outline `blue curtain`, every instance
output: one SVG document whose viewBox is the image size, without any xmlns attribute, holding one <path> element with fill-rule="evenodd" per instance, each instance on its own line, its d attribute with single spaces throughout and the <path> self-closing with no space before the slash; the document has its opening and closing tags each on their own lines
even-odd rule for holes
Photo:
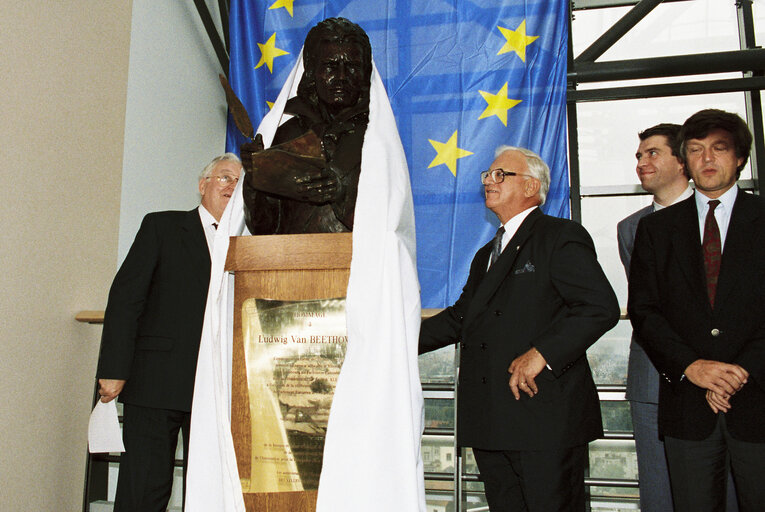
<svg viewBox="0 0 765 512">
<path fill-rule="evenodd" d="M 230 81 L 256 126 L 275 100 L 300 51 L 309 28 L 327 17 L 342 16 L 362 26 L 371 40 L 373 56 L 388 92 L 408 161 L 415 204 L 418 265 L 423 307 L 446 307 L 458 298 L 475 251 L 492 238 L 499 221 L 484 205 L 479 173 L 489 167 L 496 147 L 502 144 L 525 147 L 539 153 L 551 169 L 551 185 L 544 211 L 552 216 L 570 216 L 565 104 L 568 25 L 567 0 L 453 0 L 358 0 L 314 1 L 292 0 L 232 0 L 230 6 Z M 244 139 L 229 119 L 227 150 L 236 152 Z"/>
</svg>

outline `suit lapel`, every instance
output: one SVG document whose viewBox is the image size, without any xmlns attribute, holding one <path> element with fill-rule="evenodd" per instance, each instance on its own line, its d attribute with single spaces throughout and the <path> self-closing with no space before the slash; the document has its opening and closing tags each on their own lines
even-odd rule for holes
<svg viewBox="0 0 765 512">
<path fill-rule="evenodd" d="M 677 259 L 676 263 L 688 281 L 690 289 L 694 297 L 702 297 L 708 306 L 705 274 L 699 232 L 698 216 L 694 196 L 692 196 L 678 205 L 676 214 L 673 218 L 674 223 L 672 235 L 672 242 Z"/>
<path fill-rule="evenodd" d="M 749 276 L 746 270 L 752 268 L 751 259 L 753 245 L 758 240 L 760 233 L 757 227 L 761 225 L 758 212 L 745 192 L 739 190 L 733 209 L 726 236 L 725 245 L 723 251 L 715 303 L 719 304 L 724 302 L 726 297 L 743 281 L 747 280 Z"/>
<path fill-rule="evenodd" d="M 541 209 L 537 208 L 526 217 L 497 260 L 488 271 L 477 287 L 467 314 L 468 319 L 477 315 L 487 308 L 488 303 L 511 270 L 520 251 L 533 232 L 533 226 L 542 215 Z M 487 251 L 484 265 L 477 270 L 485 269 L 488 264 L 488 251 Z"/>
<path fill-rule="evenodd" d="M 208 247 L 198 210 L 194 209 L 187 213 L 181 226 L 184 248 L 188 256 L 192 263 L 192 268 L 199 269 L 205 269 L 201 272 L 194 272 L 202 285 L 209 286 L 210 260 L 210 256 Z"/>
</svg>

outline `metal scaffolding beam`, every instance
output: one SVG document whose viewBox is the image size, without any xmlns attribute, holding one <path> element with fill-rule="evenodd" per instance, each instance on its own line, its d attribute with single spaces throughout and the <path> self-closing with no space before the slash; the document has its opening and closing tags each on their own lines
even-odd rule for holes
<svg viewBox="0 0 765 512">
<path fill-rule="evenodd" d="M 765 89 L 765 77 L 752 77 L 721 80 L 714 80 L 690 82 L 621 87 L 581 90 L 569 89 L 567 93 L 567 102 L 572 103 L 661 97 L 682 96 L 705 94 L 747 91 L 757 91 Z"/>
<path fill-rule="evenodd" d="M 574 62 L 573 67 L 569 67 L 568 77 L 570 81 L 579 83 L 694 75 L 705 75 L 728 72 L 763 72 L 765 68 L 765 49 L 757 48 L 750 49 L 710 53 L 599 62 Z"/>
<path fill-rule="evenodd" d="M 642 0 L 636 5 L 586 49 L 575 59 L 575 62 L 593 62 L 610 48 L 649 13 L 664 0 Z"/>
<path fill-rule="evenodd" d="M 751 161 L 752 177 L 755 182 L 755 188 L 761 195 L 765 194 L 765 180 L 759 180 L 759 170 L 765 171 L 765 131 L 763 127 L 763 112 L 761 95 L 759 91 L 749 90 L 745 92 L 745 98 L 747 121 L 753 135 L 753 146 L 751 152 Z M 751 0 L 739 0 L 736 5 L 738 21 L 740 48 L 747 49 L 757 48 L 755 34 Z M 745 76 L 757 77 L 762 79 L 765 74 L 762 70 L 746 73 Z"/>
<path fill-rule="evenodd" d="M 229 71 L 229 56 L 226 48 L 216 28 L 207 6 L 204 0 L 193 0 L 208 36 L 219 61 L 222 70 L 226 77 L 228 77 Z M 228 31 L 227 23 L 228 17 L 226 9 L 226 15 L 221 14 L 221 20 L 225 21 L 223 29 L 226 35 Z"/>
</svg>

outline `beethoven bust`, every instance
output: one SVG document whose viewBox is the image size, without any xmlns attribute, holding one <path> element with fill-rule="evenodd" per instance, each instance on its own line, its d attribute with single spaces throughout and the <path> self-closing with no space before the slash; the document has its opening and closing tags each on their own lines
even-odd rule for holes
<svg viewBox="0 0 765 512">
<path fill-rule="evenodd" d="M 305 70 L 298 87 L 297 95 L 286 102 L 285 112 L 294 116 L 277 129 L 272 146 L 264 151 L 261 138 L 240 147 L 246 173 L 243 189 L 246 222 L 251 234 L 291 234 L 352 231 L 361 161 L 361 150 L 368 121 L 370 80 L 372 67 L 371 48 L 368 37 L 361 27 L 343 18 L 329 18 L 319 23 L 309 31 L 304 44 L 303 61 Z"/>
</svg>

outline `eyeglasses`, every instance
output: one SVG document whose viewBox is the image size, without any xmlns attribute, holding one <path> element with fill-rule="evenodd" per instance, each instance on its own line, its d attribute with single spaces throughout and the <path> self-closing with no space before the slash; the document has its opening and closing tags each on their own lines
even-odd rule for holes
<svg viewBox="0 0 765 512">
<path fill-rule="evenodd" d="M 491 169 L 481 172 L 480 176 L 481 178 L 481 183 L 485 185 L 492 183 L 496 184 L 504 182 L 504 176 L 526 176 L 531 177 L 531 175 L 527 174 L 520 173 L 512 171 L 506 171 L 500 168 Z M 491 180 L 488 178 L 491 177 Z"/>
<path fill-rule="evenodd" d="M 210 176 L 205 179 L 217 179 L 220 184 L 224 186 L 227 186 L 231 184 L 235 184 L 239 181 L 238 177 L 227 175 L 222 175 L 218 176 Z"/>
</svg>

